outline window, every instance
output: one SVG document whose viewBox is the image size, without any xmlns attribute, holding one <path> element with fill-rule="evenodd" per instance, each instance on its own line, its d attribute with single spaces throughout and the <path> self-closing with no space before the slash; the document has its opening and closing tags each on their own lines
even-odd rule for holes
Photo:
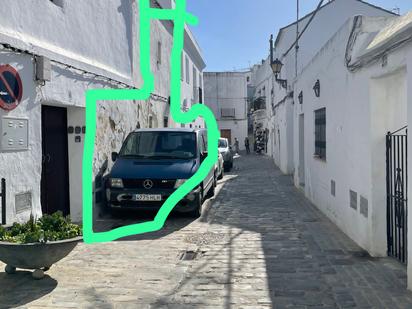
<svg viewBox="0 0 412 309">
<path fill-rule="evenodd" d="M 196 151 L 196 133 L 188 132 L 152 132 L 139 132 L 131 133 L 127 138 L 119 154 L 122 157 L 135 157 L 143 159 L 160 158 L 191 159 L 195 157 Z"/>
<path fill-rule="evenodd" d="M 183 82 L 184 78 L 184 57 L 182 52 L 181 67 L 181 79 Z"/>
<path fill-rule="evenodd" d="M 162 54 L 161 48 L 162 46 L 160 41 L 158 41 L 157 48 L 157 64 L 160 65 L 162 60 L 162 59 L 161 52 Z"/>
<path fill-rule="evenodd" d="M 218 148 L 227 148 L 228 146 L 227 140 L 225 139 L 219 139 L 218 144 Z"/>
<path fill-rule="evenodd" d="M 153 126 L 153 116 L 149 116 L 149 128 L 152 128 Z"/>
<path fill-rule="evenodd" d="M 226 117 L 229 118 L 235 118 L 235 108 L 222 108 L 221 111 L 221 117 L 226 118 Z"/>
<path fill-rule="evenodd" d="M 55 4 L 55 5 L 60 7 L 63 8 L 64 4 L 64 0 L 50 0 L 51 3 Z"/>
<path fill-rule="evenodd" d="M 202 88 L 199 87 L 199 95 L 198 93 L 199 99 L 199 103 L 203 103 L 203 92 Z"/>
<path fill-rule="evenodd" d="M 316 156 L 324 160 L 326 160 L 326 108 L 322 108 L 315 111 L 315 156 Z"/>
<path fill-rule="evenodd" d="M 187 111 L 188 110 L 187 99 L 184 99 L 183 102 L 182 107 L 182 111 Z"/>
<path fill-rule="evenodd" d="M 167 128 L 168 126 L 168 122 L 169 120 L 167 116 L 165 116 L 163 122 L 164 127 Z"/>
<path fill-rule="evenodd" d="M 190 82 L 190 78 L 189 65 L 189 60 L 187 56 L 186 55 L 185 59 L 186 73 L 185 71 L 186 77 L 186 81 L 189 85 Z"/>
<path fill-rule="evenodd" d="M 248 75 L 247 77 L 247 81 L 249 84 L 250 80 L 250 77 Z"/>
<path fill-rule="evenodd" d="M 197 88 L 197 70 L 193 64 L 193 87 L 196 88 Z"/>
<path fill-rule="evenodd" d="M 198 94 L 197 77 L 197 70 L 193 64 L 193 98 L 196 104 L 199 100 L 199 96 L 198 98 L 199 92 Z"/>
</svg>

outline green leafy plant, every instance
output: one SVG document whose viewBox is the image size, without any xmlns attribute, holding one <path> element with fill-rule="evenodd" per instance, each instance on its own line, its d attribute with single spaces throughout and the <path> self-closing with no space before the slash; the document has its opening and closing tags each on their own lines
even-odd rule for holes
<svg viewBox="0 0 412 309">
<path fill-rule="evenodd" d="M 25 224 L 14 223 L 10 228 L 6 229 L 0 226 L 0 241 L 3 241 L 15 243 L 39 243 L 51 241 L 55 241 L 68 239 L 80 236 L 82 235 L 82 230 L 80 226 L 72 223 L 69 217 L 64 217 L 62 213 L 59 211 L 51 215 L 43 215 L 38 221 L 31 215 L 29 220 Z"/>
</svg>

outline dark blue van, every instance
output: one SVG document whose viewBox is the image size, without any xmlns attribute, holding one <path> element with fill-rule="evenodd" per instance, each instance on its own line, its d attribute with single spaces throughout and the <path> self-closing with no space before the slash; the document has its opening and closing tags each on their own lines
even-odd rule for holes
<svg viewBox="0 0 412 309">
<path fill-rule="evenodd" d="M 168 129 L 140 129 L 130 133 L 124 142 L 119 153 L 112 153 L 112 159 L 115 163 L 111 170 L 106 187 L 107 202 L 111 209 L 159 209 L 169 196 L 186 180 L 194 175 L 207 155 L 207 137 L 206 130 L 202 129 L 197 130 L 191 129 Z M 200 216 L 202 203 L 206 195 L 213 196 L 216 184 L 215 170 L 213 168 L 200 185 L 191 192 L 175 207 L 176 211 L 190 214 L 194 216 Z"/>
</svg>

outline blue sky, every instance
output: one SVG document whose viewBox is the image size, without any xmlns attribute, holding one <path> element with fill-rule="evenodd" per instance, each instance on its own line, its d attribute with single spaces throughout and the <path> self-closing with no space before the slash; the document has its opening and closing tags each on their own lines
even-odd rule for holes
<svg viewBox="0 0 412 309">
<path fill-rule="evenodd" d="M 199 17 L 200 22 L 198 26 L 192 28 L 203 52 L 207 65 L 206 71 L 221 71 L 247 68 L 267 56 L 269 35 L 272 33 L 276 36 L 278 29 L 296 20 L 296 1 L 292 0 L 187 0 L 188 11 Z M 412 0 L 370 0 L 369 3 L 391 10 L 396 7 L 400 8 L 401 15 L 412 10 Z M 315 9 L 319 0 L 300 0 L 301 12 L 302 16 Z"/>
</svg>

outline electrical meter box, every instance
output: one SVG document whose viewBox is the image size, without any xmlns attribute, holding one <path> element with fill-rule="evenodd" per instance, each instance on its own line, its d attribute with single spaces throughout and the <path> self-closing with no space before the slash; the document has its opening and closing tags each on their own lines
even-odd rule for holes
<svg viewBox="0 0 412 309">
<path fill-rule="evenodd" d="M 5 117 L 0 118 L 0 152 L 21 151 L 28 150 L 28 119 L 23 118 Z"/>
</svg>

